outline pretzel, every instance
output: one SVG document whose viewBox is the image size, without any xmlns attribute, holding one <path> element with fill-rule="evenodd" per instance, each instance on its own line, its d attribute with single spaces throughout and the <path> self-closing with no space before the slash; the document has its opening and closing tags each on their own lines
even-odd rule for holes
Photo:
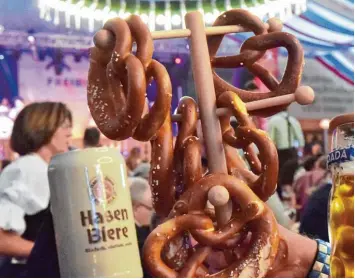
<svg viewBox="0 0 355 279">
<path fill-rule="evenodd" d="M 143 112 L 145 91 L 145 76 L 143 68 L 139 60 L 129 53 L 122 63 L 127 66 L 128 86 L 129 89 L 126 98 L 121 86 L 120 76 L 113 71 L 113 65 L 110 61 L 107 68 L 104 59 L 106 54 L 97 48 L 91 48 L 90 65 L 87 90 L 88 94 L 88 104 L 94 120 L 98 127 L 107 138 L 118 140 L 125 139 L 131 136 L 140 119 Z M 106 68 L 108 72 L 105 77 Z"/>
<path fill-rule="evenodd" d="M 163 65 L 156 60 L 152 60 L 148 67 L 147 72 L 147 78 L 153 77 L 157 83 L 157 95 L 156 100 L 153 105 L 150 109 L 147 115 L 143 117 L 137 127 L 133 136 L 134 139 L 142 141 L 146 141 L 152 139 L 156 133 L 163 124 L 165 118 L 170 114 L 172 91 L 170 79 L 168 73 Z"/>
<path fill-rule="evenodd" d="M 215 89 L 217 96 L 226 91 L 231 91 L 237 94 L 244 102 L 248 102 L 294 93 L 299 85 L 304 62 L 303 57 L 303 50 L 298 40 L 291 34 L 275 31 L 280 29 L 280 24 L 275 21 L 268 23 L 271 27 L 268 34 L 265 27 L 259 19 L 244 11 L 237 10 L 233 10 L 224 13 L 218 17 L 213 26 L 237 24 L 248 28 L 254 32 L 255 36 L 251 37 L 244 42 L 241 47 L 240 54 L 234 56 L 220 57 L 215 57 L 219 46 L 223 38 L 223 35 L 209 36 L 208 43 L 212 67 L 217 68 L 232 68 L 245 67 L 249 70 L 265 84 L 271 91 L 266 93 L 258 93 L 246 91 L 235 87 L 225 81 L 218 76 L 214 70 L 213 74 Z M 276 78 L 257 62 L 265 53 L 268 50 L 277 47 L 284 47 L 287 49 L 289 56 L 286 70 L 281 82 L 279 83 Z M 279 106 L 271 108 L 253 111 L 252 115 L 270 116 L 285 108 L 285 106 Z"/>
<path fill-rule="evenodd" d="M 219 47 L 223 39 L 224 35 L 215 35 L 208 38 L 209 53 L 211 58 L 211 62 L 214 67 L 224 67 L 227 65 L 234 65 L 231 67 L 242 66 L 249 61 L 253 61 L 254 62 L 260 59 L 264 55 L 265 51 L 247 51 L 238 55 L 231 56 L 225 57 L 215 57 Z M 213 26 L 234 25 L 239 25 L 245 27 L 250 30 L 256 35 L 266 34 L 267 30 L 263 22 L 256 16 L 245 10 L 236 9 L 234 10 L 228 11 L 219 16 L 214 22 Z M 216 90 L 216 92 L 218 95 L 220 91 Z M 217 75 L 214 71 L 214 76 L 218 76 Z"/>
<path fill-rule="evenodd" d="M 175 144 L 174 155 L 174 171 L 173 169 L 174 178 L 175 194 L 177 197 L 186 189 L 190 187 L 194 182 L 202 177 L 201 155 L 200 148 L 200 144 L 198 138 L 194 137 L 196 133 L 197 117 L 197 106 L 195 101 L 189 97 L 183 97 L 180 100 L 177 110 L 183 117 L 183 121 L 178 125 L 179 131 Z M 166 246 L 163 253 L 164 261 L 172 268 L 176 270 L 181 269 L 182 265 L 186 260 L 188 255 L 188 251 L 191 246 L 188 239 L 188 235 L 184 234 L 171 241 L 168 246 Z M 174 212 L 171 212 L 169 218 L 174 217 Z"/>
<path fill-rule="evenodd" d="M 185 192 L 173 208 L 181 215 L 169 220 L 155 229 L 150 235 L 146 241 L 143 250 L 143 256 L 147 267 L 155 276 L 162 277 L 176 277 L 181 276 L 176 271 L 169 268 L 161 259 L 161 252 L 164 246 L 168 243 L 170 239 L 177 236 L 184 231 L 189 231 L 199 243 L 205 246 L 223 248 L 227 239 L 231 238 L 245 226 L 246 230 L 253 231 L 251 243 L 251 248 L 248 252 L 246 257 L 241 260 L 234 262 L 226 268 L 215 274 L 209 274 L 207 277 L 249 276 L 254 277 L 264 276 L 271 266 L 276 255 L 279 240 L 277 229 L 277 224 L 271 212 L 244 183 L 240 180 L 231 176 L 222 174 L 213 174 L 205 177 L 198 181 L 195 185 Z M 202 214 L 208 198 L 208 191 L 217 184 L 222 184 L 230 193 L 230 195 L 237 198 L 239 203 L 236 209 L 242 211 L 237 211 L 234 217 L 225 227 L 215 231 L 212 220 Z M 204 250 L 195 255 L 194 261 L 188 260 L 184 270 L 184 275 L 188 274 L 193 275 L 198 265 L 196 262 L 202 263 L 207 254 Z"/>
<path fill-rule="evenodd" d="M 175 182 L 177 195 L 180 195 L 183 191 L 184 179 L 188 179 L 185 175 L 183 179 L 184 166 L 183 166 L 185 161 L 187 165 L 191 161 L 186 162 L 184 153 L 189 154 L 185 151 L 186 149 L 186 145 L 184 146 L 185 141 L 190 137 L 196 135 L 197 117 L 197 105 L 195 101 L 190 97 L 184 97 L 180 99 L 177 111 L 179 113 L 182 115 L 182 121 L 178 125 L 178 133 L 175 144 L 174 153 L 174 166 Z M 193 148 L 199 154 L 200 154 L 199 149 Z M 188 147 L 189 151 L 192 148 Z M 192 153 L 191 156 L 195 156 Z"/>
<path fill-rule="evenodd" d="M 183 148 L 183 152 L 184 157 L 183 162 L 183 168 L 184 188 L 187 190 L 191 188 L 195 183 L 196 181 L 200 180 L 203 176 L 201 160 L 201 146 L 200 142 L 198 138 L 194 136 L 190 136 L 184 141 Z"/>
<path fill-rule="evenodd" d="M 190 136 L 184 141 L 181 152 L 183 153 L 183 169 L 182 173 L 183 181 L 179 181 L 183 186 L 181 190 L 187 190 L 191 188 L 195 182 L 202 178 L 202 167 L 201 160 L 200 143 L 198 138 L 194 136 Z M 163 252 L 164 260 L 168 266 L 177 270 L 181 269 L 183 264 L 185 264 L 189 253 L 188 251 L 191 247 L 188 234 L 185 234 L 177 237 L 166 246 Z M 176 216 L 176 212 L 171 210 L 169 218 L 172 218 Z M 174 174 L 180 178 L 180 173 L 177 173 L 176 168 Z"/>
<path fill-rule="evenodd" d="M 150 179 L 149 179 L 151 187 L 153 200 L 153 206 L 158 216 L 167 217 L 174 203 L 174 195 L 175 189 L 172 183 L 173 177 L 173 143 L 171 121 L 170 113 L 165 119 L 163 125 L 156 134 L 156 138 L 151 141 L 152 149 Z"/>
<path fill-rule="evenodd" d="M 256 129 L 254 124 L 249 118 L 244 104 L 237 95 L 232 92 L 227 91 L 220 95 L 217 101 L 217 106 L 229 108 L 237 120 L 239 125 L 236 129 L 235 133 L 229 123 L 229 117 L 222 122 L 221 120 L 223 139 L 226 143 L 236 148 L 241 148 L 245 151 L 246 157 L 252 169 L 257 175 L 252 183 L 247 177 L 249 187 L 258 195 L 258 197 L 265 201 L 273 194 L 276 189 L 278 170 L 278 157 L 276 148 L 272 141 L 264 131 Z M 251 143 L 255 143 L 260 153 L 261 163 L 255 154 Z"/>
<path fill-rule="evenodd" d="M 163 124 L 165 118 L 170 112 L 172 93 L 171 82 L 167 71 L 162 64 L 152 58 L 154 47 L 153 41 L 149 30 L 146 24 L 142 21 L 140 17 L 136 15 L 132 15 L 126 20 L 133 38 L 136 41 L 137 45 L 136 57 L 141 61 L 146 73 L 147 82 L 152 82 L 153 78 L 156 81 L 158 90 L 156 100 L 149 111 L 149 113 L 142 118 L 134 133 L 133 138 L 140 141 L 146 141 L 151 139 Z"/>
<path fill-rule="evenodd" d="M 303 63 L 303 52 L 298 42 L 292 35 L 280 32 L 282 25 L 279 21 L 270 20 L 265 24 L 247 11 L 231 10 L 218 17 L 213 26 L 238 24 L 252 31 L 255 35 L 244 42 L 238 55 L 227 57 L 215 57 L 224 35 L 215 35 L 208 38 L 210 60 L 213 68 L 226 67 L 245 67 L 258 77 L 271 91 L 266 93 L 254 93 L 236 88 L 224 81 L 213 71 L 214 83 L 218 108 L 228 108 L 237 119 L 239 125 L 234 131 L 230 125 L 230 115 L 220 118 L 228 174 L 203 174 L 201 163 L 201 144 L 196 132 L 198 116 L 196 102 L 187 96 L 181 99 L 177 110 L 183 120 L 179 123 L 179 132 L 174 147 L 173 142 L 170 110 L 172 94 L 171 82 L 165 67 L 152 58 L 154 49 L 152 37 L 146 25 L 135 14 L 126 20 L 110 19 L 94 37 L 95 46 L 91 51 L 88 91 L 88 102 L 91 113 L 100 130 L 111 139 L 121 140 L 131 137 L 141 141 L 150 141 L 152 148 L 150 179 L 154 207 L 159 217 L 168 219 L 150 234 L 143 248 L 143 259 L 149 271 L 156 277 L 261 277 L 272 274 L 279 247 L 283 254 L 288 249 L 280 239 L 275 218 L 270 210 L 263 202 L 275 191 L 277 175 L 277 153 L 274 145 L 264 132 L 258 130 L 248 116 L 244 103 L 292 93 L 298 90 Z M 258 63 L 268 49 L 284 46 L 288 51 L 289 59 L 285 74 L 280 82 Z M 157 84 L 157 97 L 151 109 L 144 115 L 146 86 L 154 79 Z M 221 251 L 226 262 L 216 272 L 208 269 L 208 255 Z M 218 207 L 228 203 L 232 208 L 232 215 L 229 221 L 221 224 Z M 280 105 L 272 108 L 255 110 L 252 115 L 272 115 L 286 106 Z M 235 150 L 242 149 L 250 166 L 250 171 Z M 135 55 L 131 53 L 133 42 L 138 46 Z M 214 205 L 216 212 L 207 207 L 209 201 Z M 259 148 L 260 157 L 253 150 L 254 144 Z M 247 243 L 246 249 L 241 249 L 241 245 Z"/>
<path fill-rule="evenodd" d="M 109 139 L 122 140 L 132 137 L 141 141 L 147 141 L 153 138 L 170 112 L 172 93 L 170 78 L 164 66 L 157 61 L 152 59 L 153 51 L 153 41 L 147 27 L 138 16 L 133 15 L 125 21 L 118 18 L 107 21 L 102 30 L 95 35 L 97 47 L 91 58 L 88 90 L 89 108 L 98 127 Z M 157 82 L 157 98 L 149 112 L 142 118 L 144 108 L 146 104 L 145 97 L 146 84 L 153 79 Z M 99 39 L 106 31 L 114 34 L 115 41 L 113 49 L 111 49 L 112 44 L 109 40 L 103 42 Z M 101 61 L 101 56 L 96 52 L 105 53 L 108 51 L 113 53 L 110 60 L 105 59 Z M 130 53 L 134 39 L 137 44 L 137 52 L 135 56 Z M 102 73 L 107 68 L 107 75 L 105 78 Z M 91 99 L 94 94 L 96 101 Z M 96 94 L 99 89 L 101 94 Z"/>
</svg>

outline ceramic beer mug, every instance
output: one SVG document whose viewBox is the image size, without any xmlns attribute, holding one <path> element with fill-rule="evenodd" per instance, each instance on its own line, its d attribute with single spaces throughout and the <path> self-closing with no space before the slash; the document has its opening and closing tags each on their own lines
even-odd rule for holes
<svg viewBox="0 0 355 279">
<path fill-rule="evenodd" d="M 328 156 L 328 165 L 332 173 L 332 178 L 333 184 L 329 204 L 329 234 L 332 250 L 330 261 L 330 269 L 331 277 L 336 278 L 354 278 L 354 160 L 354 114 L 349 114 L 336 117 L 330 122 L 329 131 L 332 135 L 332 142 L 331 151 Z"/>
<path fill-rule="evenodd" d="M 102 147 L 72 151 L 55 156 L 50 163 L 48 173 L 51 191 L 51 209 L 53 216 L 60 271 L 62 277 L 143 277 L 129 189 L 126 180 L 126 170 L 125 161 L 117 149 Z"/>
</svg>

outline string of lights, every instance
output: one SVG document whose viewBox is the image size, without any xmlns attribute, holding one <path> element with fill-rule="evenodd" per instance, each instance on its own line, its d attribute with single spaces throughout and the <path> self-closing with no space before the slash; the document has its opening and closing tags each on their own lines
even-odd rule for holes
<svg viewBox="0 0 355 279">
<path fill-rule="evenodd" d="M 121 1 L 101 0 L 81 0 L 74 2 L 71 0 L 38 0 L 38 7 L 40 10 L 40 17 L 57 25 L 64 24 L 65 26 L 77 29 L 86 29 L 90 32 L 94 32 L 95 23 L 101 23 L 101 26 L 107 19 L 118 16 L 122 18 L 126 18 L 132 14 L 136 14 L 141 16 L 143 21 L 147 23 L 151 31 L 158 30 L 168 30 L 180 28 L 184 28 L 183 17 L 190 10 L 199 10 L 204 16 L 206 25 L 211 25 L 220 14 L 225 11 L 234 8 L 244 8 L 249 9 L 261 18 L 277 16 L 283 21 L 295 14 L 299 14 L 306 9 L 306 0 L 241 0 L 237 1 L 223 0 L 214 0 L 206 1 L 198 0 L 194 1 L 178 0 L 165 0 L 161 1 L 151 0 Z"/>
<path fill-rule="evenodd" d="M 52 49 L 59 49 L 65 55 L 74 55 L 78 60 L 82 57 L 88 58 L 88 49 L 93 46 L 92 37 L 93 30 L 98 30 L 107 19 L 117 17 L 125 18 L 132 14 L 140 15 L 142 19 L 149 27 L 151 31 L 158 30 L 167 30 L 181 28 L 185 28 L 183 19 L 186 13 L 192 10 L 199 10 L 204 16 L 206 26 L 211 25 L 218 16 L 226 10 L 241 7 L 246 8 L 263 19 L 276 16 L 283 21 L 306 10 L 306 0 L 212 0 L 208 1 L 196 0 L 192 1 L 180 0 L 132 0 L 128 1 L 120 0 L 38 0 L 39 17 L 56 25 L 64 26 L 70 30 L 78 30 L 81 35 L 66 33 L 57 34 L 52 33 L 13 31 L 6 30 L 0 24 L 0 45 L 2 49 L 0 55 L 4 55 L 3 51 L 7 49 L 18 58 L 24 52 L 30 52 L 35 60 L 42 60 L 46 55 L 53 56 Z M 181 39 L 173 40 L 158 40 L 154 42 L 156 51 L 160 53 L 179 53 L 184 54 L 189 52 L 187 40 Z M 228 55 L 236 42 L 228 40 L 221 45 L 220 54 Z"/>
</svg>

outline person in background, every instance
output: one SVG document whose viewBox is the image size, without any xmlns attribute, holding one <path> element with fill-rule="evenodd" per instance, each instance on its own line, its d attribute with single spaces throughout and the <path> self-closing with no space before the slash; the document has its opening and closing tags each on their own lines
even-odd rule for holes
<svg viewBox="0 0 355 279">
<path fill-rule="evenodd" d="M 305 147 L 305 142 L 303 133 L 299 121 L 295 118 L 289 115 L 290 114 L 285 110 L 273 116 L 268 120 L 268 128 L 267 130 L 270 137 L 274 142 L 278 152 L 279 162 L 279 169 L 280 171 L 287 160 L 298 158 L 298 149 Z"/>
<path fill-rule="evenodd" d="M 150 163 L 140 163 L 135 169 L 132 173 L 133 178 L 134 177 L 138 177 L 143 178 L 148 181 L 149 179 L 150 171 L 150 167 L 151 167 Z"/>
<path fill-rule="evenodd" d="M 131 179 L 130 191 L 133 209 L 134 216 L 136 225 L 138 227 L 138 231 L 145 231 L 145 232 L 149 231 L 149 225 L 151 224 L 151 220 L 153 212 L 152 199 L 152 195 L 149 184 L 146 180 L 140 177 L 136 177 Z M 141 244 L 143 245 L 144 240 Z"/>
<path fill-rule="evenodd" d="M 11 161 L 6 159 L 5 159 L 1 161 L 0 168 L 0 174 L 1 172 L 1 171 L 5 169 L 5 167 L 11 163 Z"/>
<path fill-rule="evenodd" d="M 280 171 L 277 190 L 280 198 L 285 209 L 285 213 L 291 220 L 296 221 L 297 213 L 297 209 L 296 196 L 293 188 L 294 176 L 296 172 L 299 167 L 298 159 L 292 159 L 287 161 L 286 161 Z"/>
<path fill-rule="evenodd" d="M 135 169 L 142 161 L 141 156 L 141 151 L 139 147 L 135 147 L 133 148 L 132 148 L 129 155 L 126 160 L 126 163 L 129 176 L 131 176 L 131 174 Z"/>
<path fill-rule="evenodd" d="M 317 142 L 318 143 L 314 143 L 311 148 L 312 155 L 314 156 L 318 156 L 323 154 L 324 153 L 323 150 L 323 145 L 321 143 Z"/>
<path fill-rule="evenodd" d="M 53 102 L 45 102 L 41 103 L 33 103 L 25 107 L 16 118 L 10 140 L 11 148 L 21 156 L 5 168 L 0 176 L 0 255 L 6 256 L 8 260 L 0 269 L 0 277 L 18 277 L 25 266 L 25 260 L 30 254 L 39 229 L 45 217 L 49 212 L 48 208 L 50 196 L 50 189 L 47 174 L 48 164 L 53 156 L 59 153 L 68 151 L 69 142 L 72 130 L 72 114 L 64 104 Z"/>
<path fill-rule="evenodd" d="M 327 177 L 327 156 L 323 155 L 325 156 L 317 157 L 316 161 L 312 165 L 311 169 L 310 166 L 305 167 L 305 170 L 310 169 L 307 171 L 294 182 L 293 188 L 296 194 L 297 203 L 299 211 L 300 216 L 302 217 L 303 211 L 306 205 L 309 198 L 315 190 L 319 188 Z"/>
<path fill-rule="evenodd" d="M 12 107 L 9 113 L 9 117 L 14 120 L 17 116 L 20 111 L 24 108 L 25 104 L 23 98 L 22 98 L 18 96 L 16 97 L 15 97 L 13 101 L 14 105 L 14 107 Z"/>
<path fill-rule="evenodd" d="M 303 156 L 307 156 L 312 155 L 312 147 L 317 141 L 317 139 L 315 135 L 311 133 L 307 133 L 305 136 L 305 144 L 303 152 Z"/>
<path fill-rule="evenodd" d="M 251 79 L 246 82 L 243 89 L 252 92 L 260 92 L 259 89 L 259 88 L 254 79 Z M 264 129 L 265 123 L 265 118 L 257 116 L 251 116 L 251 118 L 255 124 L 258 129 Z"/>
<path fill-rule="evenodd" d="M 8 99 L 7 98 L 3 98 L 0 103 L 0 113 L 3 114 L 7 115 L 10 110 L 10 104 Z"/>
<path fill-rule="evenodd" d="M 328 170 L 324 178 L 320 183 L 319 188 L 314 191 L 309 198 L 304 208 L 300 224 L 300 233 L 308 235 L 314 237 L 319 238 L 325 241 L 329 242 L 328 225 L 328 206 L 329 196 L 331 191 L 332 185 L 332 181 L 331 176 Z"/>
<path fill-rule="evenodd" d="M 100 147 L 101 146 L 100 141 L 100 131 L 95 127 L 86 128 L 86 129 L 84 133 L 83 144 L 84 148 L 96 147 Z"/>
<path fill-rule="evenodd" d="M 153 215 L 152 194 L 148 181 L 146 179 L 139 177 L 135 177 L 131 179 L 130 192 L 132 202 L 133 213 L 136 225 L 136 229 L 140 254 L 141 258 L 143 254 L 143 246 L 146 239 L 149 235 L 151 231 L 150 227 Z M 143 267 L 144 276 L 146 279 L 149 275 Z"/>
</svg>

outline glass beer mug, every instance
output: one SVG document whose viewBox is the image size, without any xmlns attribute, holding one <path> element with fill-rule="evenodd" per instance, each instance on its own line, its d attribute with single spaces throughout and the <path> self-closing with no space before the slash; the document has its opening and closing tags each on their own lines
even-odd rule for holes
<svg viewBox="0 0 355 279">
<path fill-rule="evenodd" d="M 354 278 L 354 163 L 353 159 L 354 153 L 354 114 L 348 114 L 336 117 L 330 122 L 329 131 L 332 135 L 332 150 L 328 156 L 328 165 L 332 173 L 332 179 L 333 183 L 329 203 L 328 225 L 329 223 L 329 236 L 331 245 L 330 272 L 331 277 L 336 278 Z"/>
</svg>

